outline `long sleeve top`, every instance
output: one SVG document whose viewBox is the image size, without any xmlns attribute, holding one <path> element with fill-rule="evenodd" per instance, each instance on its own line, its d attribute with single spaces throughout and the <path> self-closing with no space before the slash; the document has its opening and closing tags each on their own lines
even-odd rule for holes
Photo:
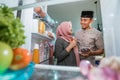
<svg viewBox="0 0 120 80">
<path fill-rule="evenodd" d="M 73 49 L 68 53 L 66 50 L 66 48 L 69 44 L 70 43 L 61 38 L 57 38 L 56 42 L 55 43 L 55 50 L 54 54 L 57 59 L 57 65 L 71 66 L 76 66 L 77 64 L 76 63 L 76 59 L 75 54 Z"/>
</svg>

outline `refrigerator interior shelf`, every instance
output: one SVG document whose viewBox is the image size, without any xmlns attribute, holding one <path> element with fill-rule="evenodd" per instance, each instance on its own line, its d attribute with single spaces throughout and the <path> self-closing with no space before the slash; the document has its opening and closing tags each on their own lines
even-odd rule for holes
<svg viewBox="0 0 120 80">
<path fill-rule="evenodd" d="M 52 39 L 46 35 L 38 33 L 32 33 L 32 38 L 34 38 L 40 41 L 41 40 L 53 41 L 52 40 Z"/>
</svg>

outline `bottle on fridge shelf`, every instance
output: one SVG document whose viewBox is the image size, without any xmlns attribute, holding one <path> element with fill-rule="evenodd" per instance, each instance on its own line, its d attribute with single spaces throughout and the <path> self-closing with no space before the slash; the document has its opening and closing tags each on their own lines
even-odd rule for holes
<svg viewBox="0 0 120 80">
<path fill-rule="evenodd" d="M 45 23 L 43 21 L 39 21 L 38 24 L 38 33 L 43 34 L 45 33 Z"/>
<path fill-rule="evenodd" d="M 49 59 L 49 48 L 48 41 L 45 41 L 44 46 L 45 44 L 44 49 L 44 60 L 45 60 Z"/>
<path fill-rule="evenodd" d="M 39 45 L 40 45 L 40 60 L 41 62 L 44 61 L 44 42 L 41 41 Z"/>
<path fill-rule="evenodd" d="M 39 45 L 37 44 L 34 45 L 33 53 L 32 60 L 35 64 L 39 64 L 40 63 L 39 59 L 40 59 L 39 49 Z"/>
</svg>

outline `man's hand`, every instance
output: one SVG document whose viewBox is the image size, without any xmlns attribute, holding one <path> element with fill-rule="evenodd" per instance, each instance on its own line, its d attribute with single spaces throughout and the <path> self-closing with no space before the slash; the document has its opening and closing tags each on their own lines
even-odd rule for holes
<svg viewBox="0 0 120 80">
<path fill-rule="evenodd" d="M 89 57 L 90 56 L 90 52 L 86 52 L 88 53 L 81 53 L 80 55 L 85 57 Z"/>
<path fill-rule="evenodd" d="M 80 55 L 85 57 L 89 57 L 91 52 L 91 50 L 87 48 L 83 48 L 85 49 L 81 49 L 81 53 L 82 52 Z"/>
</svg>

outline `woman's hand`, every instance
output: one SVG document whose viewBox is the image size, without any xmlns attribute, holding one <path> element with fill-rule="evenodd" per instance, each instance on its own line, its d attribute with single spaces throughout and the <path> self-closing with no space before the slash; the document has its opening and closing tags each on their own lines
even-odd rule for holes
<svg viewBox="0 0 120 80">
<path fill-rule="evenodd" d="M 72 48 L 74 48 L 77 44 L 77 40 L 75 39 L 73 39 L 70 43 L 66 49 L 67 52 L 70 52 Z"/>
<path fill-rule="evenodd" d="M 70 42 L 70 45 L 72 48 L 76 46 L 77 45 L 77 41 L 78 40 L 74 39 Z"/>
</svg>

